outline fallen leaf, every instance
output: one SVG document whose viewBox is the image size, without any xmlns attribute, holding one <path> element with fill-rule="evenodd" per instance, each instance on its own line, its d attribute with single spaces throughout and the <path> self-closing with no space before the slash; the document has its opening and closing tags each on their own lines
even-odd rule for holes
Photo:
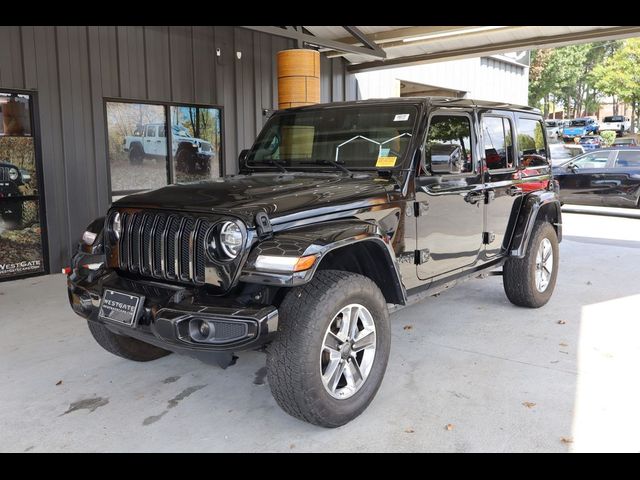
<svg viewBox="0 0 640 480">
<path fill-rule="evenodd" d="M 290 444 L 289 448 L 291 449 L 295 448 L 295 444 L 293 443 L 291 444 Z"/>
<path fill-rule="evenodd" d="M 445 430 L 449 431 L 453 430 L 454 426 L 453 424 L 448 424 L 445 426 Z"/>
<path fill-rule="evenodd" d="M 560 362 L 557 360 L 553 361 L 549 362 L 553 364 Z"/>
<path fill-rule="evenodd" d="M 565 444 L 569 444 L 573 443 L 573 439 L 570 437 L 561 437 L 561 442 Z"/>
<path fill-rule="evenodd" d="M 406 325 L 402 328 L 405 330 L 410 330 L 414 327 L 411 325 Z"/>
<path fill-rule="evenodd" d="M 413 428 L 409 427 L 404 430 L 406 434 L 407 433 L 415 433 L 415 430 Z"/>
<path fill-rule="evenodd" d="M 56 386 L 58 386 L 62 384 L 63 382 L 64 381 L 60 380 L 56 383 Z"/>
<path fill-rule="evenodd" d="M 566 321 L 562 320 L 558 320 L 557 323 L 560 324 L 566 324 Z"/>
<path fill-rule="evenodd" d="M 537 403 L 532 402 L 524 401 L 526 402 L 522 402 L 522 405 L 529 409 L 533 408 L 536 404 Z"/>
<path fill-rule="evenodd" d="M 563 342 L 558 344 L 560 345 L 558 346 L 566 347 L 569 345 Z"/>
<path fill-rule="evenodd" d="M 586 284 L 587 285 L 592 285 L 591 281 L 587 281 Z"/>
<path fill-rule="evenodd" d="M 564 351 L 559 351 L 559 353 L 568 354 L 568 352 Z"/>
</svg>

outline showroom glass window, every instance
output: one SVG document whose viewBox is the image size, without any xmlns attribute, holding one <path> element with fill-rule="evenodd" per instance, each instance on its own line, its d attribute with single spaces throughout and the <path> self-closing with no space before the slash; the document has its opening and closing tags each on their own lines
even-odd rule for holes
<svg viewBox="0 0 640 480">
<path fill-rule="evenodd" d="M 221 127 L 220 109 L 211 108 L 191 106 L 170 106 L 172 142 L 173 174 L 176 183 L 186 183 L 220 177 Z"/>
<path fill-rule="evenodd" d="M 45 224 L 40 195 L 41 188 L 40 167 L 36 145 L 36 134 L 33 127 L 33 98 L 32 94 L 4 91 L 0 91 L 0 281 L 18 277 L 46 273 L 46 243 L 42 226 Z"/>
<path fill-rule="evenodd" d="M 221 112 L 219 108 L 185 105 L 156 104 L 106 101 L 108 149 L 108 158 L 110 169 L 112 198 L 116 199 L 122 196 L 137 192 L 159 188 L 174 183 L 186 183 L 220 177 L 221 135 Z"/>
</svg>

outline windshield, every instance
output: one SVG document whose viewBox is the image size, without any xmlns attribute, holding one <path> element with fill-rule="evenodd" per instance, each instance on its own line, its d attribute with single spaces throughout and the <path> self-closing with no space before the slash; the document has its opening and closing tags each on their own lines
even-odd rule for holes
<svg viewBox="0 0 640 480">
<path fill-rule="evenodd" d="M 623 122 L 624 120 L 625 119 L 621 116 L 608 116 L 604 118 L 604 122 Z"/>
<path fill-rule="evenodd" d="M 177 125 L 173 125 L 175 126 L 172 126 L 173 134 L 179 136 L 193 138 L 192 136 L 186 128 Z"/>
<path fill-rule="evenodd" d="M 407 150 L 414 132 L 418 110 L 415 105 L 395 105 L 373 105 L 325 108 L 315 110 L 287 111 L 273 115 L 262 131 L 248 155 L 246 162 L 249 167 L 269 167 L 276 163 L 288 169 L 307 168 L 327 168 L 328 162 L 335 162 L 351 170 L 383 168 L 387 169 L 400 166 L 403 162 Z"/>
<path fill-rule="evenodd" d="M 573 126 L 585 126 L 586 124 L 586 120 L 572 120 L 570 125 Z"/>
</svg>

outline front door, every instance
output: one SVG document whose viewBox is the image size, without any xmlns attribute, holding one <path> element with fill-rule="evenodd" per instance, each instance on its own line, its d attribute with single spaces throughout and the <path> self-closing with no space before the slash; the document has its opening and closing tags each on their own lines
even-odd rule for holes
<svg viewBox="0 0 640 480">
<path fill-rule="evenodd" d="M 500 253 L 502 248 L 509 239 L 505 238 L 510 217 L 516 200 L 523 192 L 513 181 L 517 174 L 517 163 L 514 150 L 513 121 L 510 112 L 490 111 L 480 112 L 480 118 L 484 158 L 487 202 L 486 207 L 486 244 L 485 251 L 487 256 L 491 257 Z"/>
<path fill-rule="evenodd" d="M 610 163 L 610 156 L 616 151 L 610 150 L 603 150 L 597 149 L 596 151 L 582 156 L 563 167 L 563 171 L 557 177 L 560 187 L 560 195 L 562 202 L 569 204 L 602 205 L 602 192 L 608 188 L 602 181 L 600 177 Z"/>
<path fill-rule="evenodd" d="M 417 275 L 420 280 L 433 279 L 442 275 L 449 275 L 475 263 L 482 248 L 483 213 L 484 203 L 484 188 L 480 172 L 473 112 L 453 108 L 435 111 L 430 117 L 429 128 L 424 147 L 425 159 L 416 178 L 416 202 L 414 210 L 417 216 L 417 246 L 418 256 Z"/>
</svg>

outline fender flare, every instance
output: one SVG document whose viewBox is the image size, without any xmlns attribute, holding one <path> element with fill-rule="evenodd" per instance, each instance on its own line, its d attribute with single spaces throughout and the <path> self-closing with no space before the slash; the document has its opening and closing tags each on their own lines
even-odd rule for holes
<svg viewBox="0 0 640 480">
<path fill-rule="evenodd" d="M 343 248 L 366 242 L 368 247 L 377 248 L 381 255 L 376 257 L 386 274 L 383 292 L 389 303 L 405 304 L 407 297 L 401 278 L 396 257 L 387 235 L 383 234 L 377 224 L 355 219 L 349 219 L 321 223 L 276 233 L 273 237 L 260 243 L 253 247 L 242 269 L 239 281 L 249 283 L 255 283 L 285 287 L 299 286 L 311 281 L 326 256 L 330 253 L 335 253 Z M 295 257 L 317 255 L 318 259 L 310 269 L 299 272 L 287 273 L 256 270 L 256 261 L 259 255 L 291 256 Z"/>
<path fill-rule="evenodd" d="M 550 208 L 555 221 L 551 222 L 557 231 L 558 241 L 562 241 L 562 231 L 561 208 L 560 202 L 555 192 L 549 191 L 544 191 L 540 192 L 532 192 L 523 199 L 514 228 L 508 252 L 511 257 L 523 258 L 526 253 L 533 229 L 540 212 Z"/>
</svg>

